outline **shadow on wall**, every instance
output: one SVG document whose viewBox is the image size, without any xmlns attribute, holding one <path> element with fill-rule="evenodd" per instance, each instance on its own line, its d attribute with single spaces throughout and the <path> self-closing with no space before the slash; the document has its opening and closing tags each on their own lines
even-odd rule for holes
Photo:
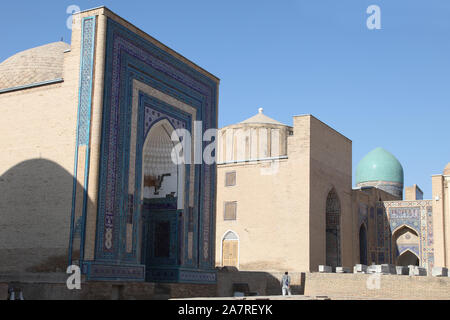
<svg viewBox="0 0 450 320">
<path fill-rule="evenodd" d="M 0 273 L 7 274 L 18 274 L 26 272 L 63 272 L 67 269 L 70 231 L 73 184 L 73 175 L 56 163 L 45 159 L 32 159 L 18 164 L 10 169 L 0 176 Z"/>
<path fill-rule="evenodd" d="M 282 295 L 281 279 L 284 273 L 285 272 L 239 271 L 235 268 L 231 267 L 225 267 L 223 268 L 218 268 L 217 297 L 232 297 L 236 291 L 245 293 L 245 295 L 254 295 L 263 296 Z M 305 273 L 297 272 L 290 273 L 292 285 L 291 286 L 291 291 L 293 295 L 303 295 L 305 286 Z"/>
</svg>

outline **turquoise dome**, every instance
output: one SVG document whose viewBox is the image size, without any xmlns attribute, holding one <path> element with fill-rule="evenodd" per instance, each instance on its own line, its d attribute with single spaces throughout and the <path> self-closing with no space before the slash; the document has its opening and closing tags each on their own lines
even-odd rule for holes
<svg viewBox="0 0 450 320">
<path fill-rule="evenodd" d="M 356 184 L 365 183 L 363 182 L 380 181 L 393 182 L 403 184 L 404 180 L 404 172 L 401 163 L 389 152 L 382 148 L 376 148 L 365 156 L 358 164 L 356 172 Z"/>
</svg>

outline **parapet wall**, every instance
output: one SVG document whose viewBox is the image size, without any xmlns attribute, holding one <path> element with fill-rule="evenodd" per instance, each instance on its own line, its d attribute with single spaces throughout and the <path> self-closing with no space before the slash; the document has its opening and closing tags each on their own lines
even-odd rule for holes
<svg viewBox="0 0 450 320">
<path fill-rule="evenodd" d="M 330 298 L 369 299 L 435 299 L 439 300 L 444 299 L 450 299 L 450 277 L 415 276 L 399 275 L 359 274 L 312 273 L 305 273 L 305 289 L 304 294 L 308 296 L 329 296 Z"/>
</svg>

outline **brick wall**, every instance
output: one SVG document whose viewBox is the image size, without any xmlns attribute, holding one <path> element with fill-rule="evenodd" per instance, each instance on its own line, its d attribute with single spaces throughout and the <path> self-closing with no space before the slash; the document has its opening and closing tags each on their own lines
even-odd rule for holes
<svg viewBox="0 0 450 320">
<path fill-rule="evenodd" d="M 334 274 L 306 273 L 305 280 L 305 295 L 312 296 L 325 295 L 331 298 L 358 298 L 367 299 L 371 298 L 382 299 L 450 299 L 450 278 L 432 277 L 420 277 L 389 275 L 379 275 L 379 289 L 369 289 L 377 287 L 373 275 L 361 274 Z"/>
</svg>

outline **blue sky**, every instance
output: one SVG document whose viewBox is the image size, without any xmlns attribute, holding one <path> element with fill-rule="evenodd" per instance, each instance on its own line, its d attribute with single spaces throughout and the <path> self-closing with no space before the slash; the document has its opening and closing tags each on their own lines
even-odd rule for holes
<svg viewBox="0 0 450 320">
<path fill-rule="evenodd" d="M 91 0 L 25 1 L 4 1 L 0 15 L 1 37 L 0 62 L 18 51 L 62 39 L 70 43 L 70 30 L 66 29 L 67 6 L 78 5 L 82 10 L 105 5 L 132 23 L 217 76 L 221 79 L 219 121 L 221 126 L 241 121 L 255 114 L 259 107 L 263 107 L 267 115 L 287 124 L 292 124 L 292 115 L 312 114 L 352 140 L 354 171 L 358 162 L 366 153 L 379 146 L 383 147 L 394 154 L 405 167 L 405 185 L 420 184 L 427 198 L 431 197 L 431 175 L 440 173 L 450 160 L 449 140 L 450 98 L 450 0 L 339 0 L 285 0 L 281 1 L 253 0 L 242 1 L 226 0 L 102 1 Z M 366 26 L 366 8 L 373 3 L 381 8 L 381 30 L 368 30 Z"/>
</svg>

